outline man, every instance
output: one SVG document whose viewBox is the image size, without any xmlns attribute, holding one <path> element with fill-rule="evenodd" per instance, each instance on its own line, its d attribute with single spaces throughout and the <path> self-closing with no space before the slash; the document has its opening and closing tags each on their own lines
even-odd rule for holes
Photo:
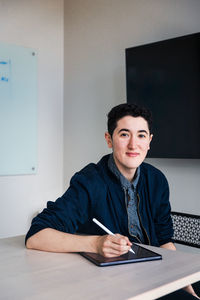
<svg viewBox="0 0 200 300">
<path fill-rule="evenodd" d="M 58 252 L 78 252 L 85 251 L 98 253 L 107 257 L 122 255 L 129 250 L 133 241 L 174 250 L 176 249 L 171 240 L 173 233 L 172 222 L 170 214 L 169 191 L 167 180 L 163 174 L 156 168 L 143 162 L 147 154 L 153 136 L 151 130 L 152 121 L 151 114 L 148 110 L 133 104 L 122 104 L 113 108 L 108 115 L 108 132 L 104 133 L 108 147 L 112 149 L 113 153 L 105 156 L 96 164 L 90 164 L 72 177 L 70 186 L 63 196 L 54 202 L 48 202 L 45 210 L 33 219 L 31 227 L 26 237 L 26 244 L 27 248 Z M 92 222 L 92 218 L 96 218 L 113 232 L 118 234 L 114 236 L 106 234 Z M 195 294 L 191 286 L 186 288 L 192 294 Z"/>
</svg>

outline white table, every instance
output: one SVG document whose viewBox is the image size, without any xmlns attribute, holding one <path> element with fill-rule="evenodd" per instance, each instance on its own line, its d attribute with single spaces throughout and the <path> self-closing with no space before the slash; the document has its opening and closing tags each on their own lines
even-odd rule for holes
<svg viewBox="0 0 200 300">
<path fill-rule="evenodd" d="M 64 253 L 50 253 L 26 249 L 24 245 L 24 236 L 20 236 L 4 239 L 0 239 L 0 300 L 36 300 L 78 300 L 82 299 L 87 300 L 100 299 L 105 300 L 110 299 L 120 300 L 129 299 L 140 299 L 144 300 L 153 299 L 169 293 L 196 281 L 200 280 L 200 255 L 184 253 L 177 251 L 173 251 L 152 247 L 147 247 L 163 255 L 163 260 L 105 267 L 98 267 L 93 264 L 78 254 Z"/>
</svg>

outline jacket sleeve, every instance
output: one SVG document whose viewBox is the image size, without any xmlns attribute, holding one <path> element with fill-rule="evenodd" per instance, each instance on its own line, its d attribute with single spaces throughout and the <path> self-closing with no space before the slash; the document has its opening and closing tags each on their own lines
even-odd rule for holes
<svg viewBox="0 0 200 300">
<path fill-rule="evenodd" d="M 90 195 L 88 187 L 90 184 L 86 178 L 78 173 L 76 173 L 72 178 L 70 182 L 70 186 L 63 196 L 59 198 L 54 202 L 49 201 L 46 208 L 32 220 L 31 226 L 26 236 L 25 241 L 30 237 L 41 230 L 47 228 L 52 228 L 63 232 L 72 233 L 76 232 L 80 224 L 83 224 L 88 218 L 90 207 Z"/>
<path fill-rule="evenodd" d="M 159 191 L 160 189 L 160 195 L 157 209 L 156 210 L 155 221 L 154 219 L 156 233 L 158 242 L 160 246 L 166 243 L 171 242 L 172 242 L 173 231 L 173 227 L 171 215 L 171 208 L 169 200 L 169 188 L 167 180 L 163 174 L 161 175 Z"/>
</svg>

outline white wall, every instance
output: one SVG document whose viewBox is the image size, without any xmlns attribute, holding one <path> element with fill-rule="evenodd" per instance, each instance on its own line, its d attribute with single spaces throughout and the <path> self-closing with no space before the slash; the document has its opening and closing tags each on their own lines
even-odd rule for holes
<svg viewBox="0 0 200 300">
<path fill-rule="evenodd" d="M 126 101 L 125 80 L 125 54 L 124 49 L 133 46 L 184 35 L 200 31 L 200 0 L 194 0 L 75 0 L 65 0 L 65 22 L 64 26 L 65 38 L 65 70 L 64 115 L 64 186 L 67 187 L 69 180 L 73 173 L 87 163 L 92 161 L 96 162 L 102 154 L 108 152 L 104 140 L 104 132 L 106 128 L 106 114 L 113 105 Z M 148 160 L 165 172 L 170 184 L 172 209 L 196 214 L 200 214 L 200 160 L 182 160 L 153 159 Z"/>
<path fill-rule="evenodd" d="M 63 12 L 63 0 L 0 0 L 0 41 L 38 49 L 38 171 L 37 175 L 17 176 L 0 176 L 0 237 L 16 235 L 25 233 L 29 226 L 33 214 L 44 207 L 47 201 L 56 199 L 68 185 L 69 180 L 74 172 L 90 161 L 97 161 L 103 154 L 108 152 L 104 140 L 104 132 L 106 128 L 106 115 L 112 106 L 125 101 L 126 97 L 125 86 L 125 64 L 124 49 L 132 46 L 187 34 L 200 31 L 200 22 L 199 18 L 200 6 L 200 0 L 65 0 L 65 8 Z M 150 160 L 165 172 L 170 183 L 172 208 L 199 214 L 199 177 L 200 164 L 199 160 L 160 160 Z M 63 166 L 63 34 L 65 38 L 64 49 L 65 62 L 64 101 L 64 169 Z M 63 26 L 64 15 L 66 20 Z"/>
<path fill-rule="evenodd" d="M 0 176 L 0 237 L 24 234 L 28 229 L 32 215 L 45 206 L 48 200 L 53 200 L 60 195 L 62 191 L 63 169 L 63 22 L 64 18 L 63 11 L 63 0 L 0 0 L 0 41 L 3 42 L 37 49 L 38 55 L 38 171 L 36 175 L 12 176 Z"/>
</svg>

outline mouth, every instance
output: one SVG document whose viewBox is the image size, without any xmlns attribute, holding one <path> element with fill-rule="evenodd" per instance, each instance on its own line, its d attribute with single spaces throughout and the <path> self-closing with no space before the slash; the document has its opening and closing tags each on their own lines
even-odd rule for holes
<svg viewBox="0 0 200 300">
<path fill-rule="evenodd" d="M 135 157 L 139 156 L 139 153 L 135 152 L 127 152 L 126 155 L 130 157 Z"/>
</svg>

